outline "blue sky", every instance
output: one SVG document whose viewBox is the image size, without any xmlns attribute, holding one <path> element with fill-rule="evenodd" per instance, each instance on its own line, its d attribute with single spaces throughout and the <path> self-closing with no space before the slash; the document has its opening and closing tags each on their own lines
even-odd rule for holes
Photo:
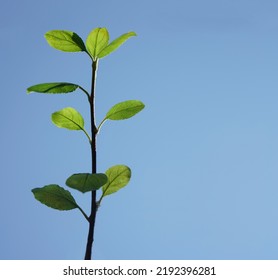
<svg viewBox="0 0 278 280">
<path fill-rule="evenodd" d="M 105 123 L 98 139 L 98 171 L 103 172 L 114 164 L 125 164 L 131 167 L 133 174 L 130 184 L 119 192 L 104 199 L 97 217 L 94 251 L 94 259 L 278 259 L 278 93 L 278 35 L 277 1 L 178 0 L 102 1 L 23 1 L 15 0 L 2 3 L 0 20 L 1 64 L 1 109 L 2 129 L 0 141 L 1 156 L 0 160 L 2 180 L 0 203 L 1 232 L 0 237 L 0 259 L 83 259 L 88 225 L 79 211 L 58 212 L 42 205 L 33 198 L 31 189 L 53 183 L 65 186 L 64 182 L 72 173 L 90 171 L 90 154 L 88 142 L 82 133 L 55 128 L 50 119 L 51 113 L 68 106 L 74 107 L 83 114 L 88 129 L 89 110 L 85 95 L 80 92 L 64 96 L 27 95 L 26 88 L 36 83 L 60 81 L 74 82 L 90 89 L 90 62 L 85 54 L 62 53 L 49 47 L 43 36 L 48 30 L 61 29 L 76 31 L 84 40 L 92 29 L 99 26 L 108 28 L 112 39 L 128 31 L 135 31 L 139 36 L 131 39 L 116 52 L 100 61 L 97 84 L 97 121 L 99 122 L 113 104 L 130 99 L 140 99 L 147 105 L 143 111 L 131 120 Z M 72 190 L 77 202 L 89 211 L 89 195 L 82 195 Z"/>
</svg>

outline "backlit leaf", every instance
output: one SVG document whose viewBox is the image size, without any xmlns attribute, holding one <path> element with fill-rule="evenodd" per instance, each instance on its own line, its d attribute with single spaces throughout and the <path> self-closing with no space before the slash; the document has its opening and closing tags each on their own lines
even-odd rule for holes
<svg viewBox="0 0 278 280">
<path fill-rule="evenodd" d="M 53 83 L 45 83 L 37 84 L 32 86 L 27 89 L 27 93 L 35 92 L 40 93 L 44 93 L 49 94 L 47 93 L 54 94 L 67 93 L 75 91 L 79 86 L 75 84 L 63 82 L 55 82 Z"/>
<path fill-rule="evenodd" d="M 75 33 L 71 31 L 63 30 L 51 30 L 53 31 L 48 31 L 45 35 L 45 37 L 50 46 L 61 51 L 68 52 L 75 52 L 86 51 L 86 48 L 82 39 Z"/>
<path fill-rule="evenodd" d="M 102 187 L 102 197 L 109 195 L 116 192 L 120 189 L 127 185 L 130 180 L 131 176 L 131 172 L 130 168 L 124 165 L 115 165 L 107 170 L 105 173 L 106 174 L 108 178 L 108 182 Z"/>
<path fill-rule="evenodd" d="M 84 120 L 81 114 L 73 108 L 69 107 L 68 107 L 66 108 L 65 108 L 52 114 L 52 120 L 55 125 L 60 128 L 64 128 L 72 130 L 84 130 Z"/>
<path fill-rule="evenodd" d="M 98 55 L 98 58 L 102 58 L 108 55 L 116 50 L 127 40 L 131 37 L 134 36 L 136 36 L 136 33 L 134 32 L 129 32 L 122 35 L 116 39 L 114 40 L 110 43 L 104 48 L 102 50 Z"/>
<path fill-rule="evenodd" d="M 130 101 L 125 101 L 117 104 L 112 107 L 107 113 L 105 119 L 116 120 L 121 120 L 130 118 L 142 110 L 145 106 L 141 101 L 135 100 L 128 100 Z"/>
<path fill-rule="evenodd" d="M 107 177 L 105 174 L 99 173 L 95 174 L 85 173 L 81 173 L 77 174 L 74 174 L 67 179 L 66 184 L 66 185 L 70 187 L 78 190 L 83 193 L 90 191 L 97 190 L 107 182 Z"/>
<path fill-rule="evenodd" d="M 53 185 L 48 185 L 41 188 L 36 188 L 32 189 L 32 191 L 36 199 L 47 206 L 58 210 L 69 210 L 73 209 L 78 208 L 78 206 L 75 201 L 70 192 L 59 186 L 58 185 L 52 184 Z"/>
<path fill-rule="evenodd" d="M 109 34 L 106 28 L 95 28 L 95 29 L 91 31 L 87 38 L 86 43 L 86 47 L 88 52 L 89 52 L 93 59 L 97 59 L 99 53 L 108 45 L 109 39 Z"/>
</svg>

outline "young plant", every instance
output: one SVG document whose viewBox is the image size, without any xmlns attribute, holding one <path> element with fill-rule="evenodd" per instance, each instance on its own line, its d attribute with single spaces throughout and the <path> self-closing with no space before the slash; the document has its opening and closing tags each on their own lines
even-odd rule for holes
<svg viewBox="0 0 278 280">
<path fill-rule="evenodd" d="M 57 127 L 72 130 L 79 130 L 83 132 L 88 139 L 91 149 L 91 156 L 92 166 L 91 173 L 77 173 L 72 175 L 66 180 L 65 184 L 69 187 L 84 193 L 90 192 L 91 196 L 91 211 L 89 215 L 85 213 L 69 191 L 58 185 L 54 184 L 47 185 L 41 188 L 36 188 L 32 189 L 35 198 L 42 203 L 49 207 L 59 210 L 66 210 L 79 209 L 89 225 L 89 228 L 85 256 L 86 261 L 91 259 L 94 236 L 95 223 L 97 210 L 105 196 L 112 194 L 127 185 L 131 177 L 131 169 L 125 165 L 116 165 L 111 167 L 104 173 L 97 173 L 97 152 L 96 139 L 103 124 L 108 120 L 122 120 L 130 118 L 142 110 L 145 106 L 141 101 L 135 100 L 130 100 L 118 103 L 111 108 L 106 114 L 101 122 L 97 125 L 95 119 L 95 93 L 96 79 L 99 60 L 110 54 L 116 50 L 127 40 L 131 37 L 137 35 L 133 32 L 128 32 L 109 43 L 109 34 L 107 28 L 95 28 L 89 34 L 85 42 L 75 33 L 71 31 L 59 30 L 53 30 L 46 33 L 45 37 L 49 45 L 58 50 L 66 52 L 83 52 L 89 56 L 92 64 L 92 73 L 91 88 L 90 92 L 77 84 L 66 82 L 57 82 L 38 84 L 32 86 L 27 89 L 27 93 L 35 92 L 46 94 L 61 94 L 70 93 L 79 89 L 87 96 L 90 108 L 90 134 L 85 128 L 83 116 L 78 111 L 71 107 L 64 108 L 58 111 L 53 113 L 51 117 L 52 121 Z M 101 190 L 101 194 L 97 196 L 97 190 Z"/>
</svg>

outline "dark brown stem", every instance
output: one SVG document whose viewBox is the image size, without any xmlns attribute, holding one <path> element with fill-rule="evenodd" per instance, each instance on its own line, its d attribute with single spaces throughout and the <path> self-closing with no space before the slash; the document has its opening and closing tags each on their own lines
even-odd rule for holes
<svg viewBox="0 0 278 280">
<path fill-rule="evenodd" d="M 91 131 L 92 137 L 91 148 L 92 170 L 92 174 L 95 174 L 97 171 L 97 160 L 96 139 L 97 131 L 95 123 L 95 101 L 94 103 L 95 96 L 96 76 L 97 72 L 98 60 L 94 60 L 92 66 L 92 79 L 91 88 L 90 103 L 91 125 Z M 90 216 L 89 217 L 89 229 L 86 248 L 85 256 L 84 260 L 91 260 L 92 256 L 92 248 L 94 240 L 94 234 L 96 215 L 97 210 L 96 195 L 96 191 L 92 191 L 91 212 Z"/>
</svg>

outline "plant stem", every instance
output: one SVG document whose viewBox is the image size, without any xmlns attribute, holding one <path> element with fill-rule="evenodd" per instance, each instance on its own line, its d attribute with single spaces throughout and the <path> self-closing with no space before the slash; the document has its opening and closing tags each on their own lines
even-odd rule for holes
<svg viewBox="0 0 278 280">
<path fill-rule="evenodd" d="M 90 103 L 91 125 L 91 135 L 92 133 L 91 142 L 91 148 L 92 170 L 92 174 L 95 174 L 97 170 L 97 162 L 96 139 L 97 131 L 95 123 L 95 101 L 94 103 L 95 96 L 96 76 L 97 72 L 98 60 L 93 60 L 92 67 L 92 77 L 91 88 Z M 90 260 L 92 255 L 92 249 L 94 238 L 94 233 L 96 214 L 97 210 L 96 195 L 96 191 L 92 191 L 91 209 L 91 213 L 89 217 L 89 230 L 88 234 L 86 250 L 85 255 L 85 260 Z"/>
</svg>

